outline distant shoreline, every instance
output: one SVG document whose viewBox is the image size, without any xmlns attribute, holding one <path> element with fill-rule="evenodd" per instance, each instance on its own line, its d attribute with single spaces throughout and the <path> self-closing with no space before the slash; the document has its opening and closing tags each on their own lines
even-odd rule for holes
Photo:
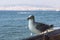
<svg viewBox="0 0 60 40">
<path fill-rule="evenodd" d="M 50 10 L 0 10 L 0 12 L 3 11 L 3 12 L 6 11 L 11 12 L 9 11 L 13 12 L 11 11 L 20 12 L 42 12 L 40 11 L 45 12 L 60 12 L 60 11 Z"/>
<path fill-rule="evenodd" d="M 0 10 L 14 10 L 18 11 L 16 10 L 26 11 L 24 10 L 29 11 L 39 10 L 46 11 L 44 10 L 49 11 L 60 11 L 60 8 L 46 8 L 34 7 L 21 7 L 15 6 L 17 7 L 0 7 Z"/>
</svg>

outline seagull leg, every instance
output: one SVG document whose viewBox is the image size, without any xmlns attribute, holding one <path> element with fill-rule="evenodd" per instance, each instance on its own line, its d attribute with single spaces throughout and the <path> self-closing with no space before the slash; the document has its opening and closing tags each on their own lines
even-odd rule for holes
<svg viewBox="0 0 60 40">
<path fill-rule="evenodd" d="M 32 36 L 34 34 L 31 33 L 30 35 Z"/>
<path fill-rule="evenodd" d="M 45 32 L 43 32 L 43 39 L 41 40 L 45 40 Z"/>
</svg>

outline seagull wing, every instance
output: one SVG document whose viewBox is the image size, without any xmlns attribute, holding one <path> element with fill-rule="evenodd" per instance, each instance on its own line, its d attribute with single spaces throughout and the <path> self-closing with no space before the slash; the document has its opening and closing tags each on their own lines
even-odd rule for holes
<svg viewBox="0 0 60 40">
<path fill-rule="evenodd" d="M 50 28 L 50 26 L 42 23 L 37 23 L 36 28 L 38 30 L 42 32 L 43 32 Z"/>
</svg>

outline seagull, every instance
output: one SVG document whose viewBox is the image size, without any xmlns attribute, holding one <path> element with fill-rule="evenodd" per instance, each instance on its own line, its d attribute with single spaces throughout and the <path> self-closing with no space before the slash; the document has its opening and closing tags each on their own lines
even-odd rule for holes
<svg viewBox="0 0 60 40">
<path fill-rule="evenodd" d="M 48 31 L 46 30 L 53 28 L 53 25 L 44 24 L 44 23 L 35 22 L 35 20 L 34 15 L 29 15 L 27 19 L 28 21 L 28 27 L 31 32 L 38 34 L 44 34 L 44 31 Z"/>
</svg>

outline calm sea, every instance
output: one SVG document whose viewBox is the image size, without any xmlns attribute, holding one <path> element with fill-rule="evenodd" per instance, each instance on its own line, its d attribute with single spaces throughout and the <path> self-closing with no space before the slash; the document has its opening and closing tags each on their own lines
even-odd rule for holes
<svg viewBox="0 0 60 40">
<path fill-rule="evenodd" d="M 58 11 L 0 11 L 0 40 L 20 40 L 24 38 L 32 36 L 29 34 L 31 33 L 28 28 L 28 26 L 27 28 L 28 24 L 27 17 L 30 15 L 34 15 L 35 17 L 35 21 L 45 23 L 50 25 L 51 24 L 52 24 L 56 27 L 60 27 L 60 12 Z"/>
</svg>

